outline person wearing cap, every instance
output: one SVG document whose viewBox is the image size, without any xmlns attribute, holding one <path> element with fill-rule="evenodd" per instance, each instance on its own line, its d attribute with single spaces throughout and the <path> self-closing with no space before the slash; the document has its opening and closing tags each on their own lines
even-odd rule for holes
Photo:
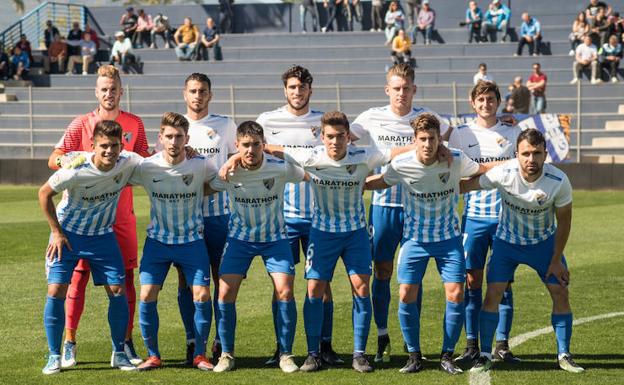
<svg viewBox="0 0 624 385">
<path fill-rule="evenodd" d="M 127 37 L 132 41 L 134 40 L 134 36 L 138 25 L 138 16 L 134 12 L 134 7 L 128 7 L 125 12 L 121 17 L 120 21 L 120 25 L 126 37 Z"/>
<path fill-rule="evenodd" d="M 482 32 L 483 40 L 488 40 L 491 42 L 497 41 L 497 32 L 502 31 L 503 35 L 501 40 L 505 41 L 507 34 L 507 29 L 511 14 L 510 8 L 500 2 L 500 0 L 492 0 L 489 6 L 489 8 L 485 15 L 485 19 L 482 25 Z"/>
<path fill-rule="evenodd" d="M 114 34 L 116 40 L 111 49 L 110 64 L 115 65 L 113 64 L 118 63 L 122 66 L 122 70 L 126 75 L 128 72 L 128 68 L 130 63 L 134 62 L 135 58 L 132 49 L 132 44 L 130 39 L 126 35 L 123 31 L 119 31 Z"/>
</svg>

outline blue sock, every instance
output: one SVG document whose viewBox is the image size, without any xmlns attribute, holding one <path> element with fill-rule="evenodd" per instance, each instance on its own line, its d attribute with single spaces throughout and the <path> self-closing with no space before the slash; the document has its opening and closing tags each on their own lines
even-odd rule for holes
<svg viewBox="0 0 624 385">
<path fill-rule="evenodd" d="M 499 341 L 505 340 L 509 340 L 509 334 L 512 326 L 513 316 L 513 294 L 511 288 L 508 288 L 504 293 L 501 301 L 499 305 L 499 321 L 496 332 L 496 340 Z"/>
<path fill-rule="evenodd" d="M 196 343 L 195 344 L 194 356 L 205 355 L 207 342 L 209 336 L 212 319 L 212 301 L 200 302 L 194 301 L 194 306 L 195 310 L 194 315 L 194 328 L 195 326 L 194 334 Z"/>
<path fill-rule="evenodd" d="M 494 336 L 495 330 L 499 320 L 499 314 L 496 312 L 489 312 L 481 310 L 479 317 L 480 327 L 480 336 L 481 352 L 491 354 L 492 350 L 492 343 Z"/>
<path fill-rule="evenodd" d="M 114 352 L 124 352 L 124 344 L 128 323 L 129 312 L 126 294 L 123 295 L 115 296 L 109 296 L 108 319 L 113 347 Z"/>
<path fill-rule="evenodd" d="M 308 348 L 308 353 L 318 353 L 319 349 L 324 309 L 323 305 L 322 298 L 311 298 L 306 296 L 303 308 L 304 320 L 304 325 Z"/>
<path fill-rule="evenodd" d="M 276 340 L 279 345 L 279 333 L 278 316 L 279 310 L 278 306 L 278 302 L 274 297 L 271 304 L 271 305 L 273 320 L 274 331 Z"/>
<path fill-rule="evenodd" d="M 404 303 L 400 300 L 399 303 L 398 316 L 402 333 L 407 346 L 408 352 L 413 353 L 421 350 L 420 345 L 419 333 L 420 331 L 420 313 L 418 308 L 417 301 L 410 303 Z"/>
<path fill-rule="evenodd" d="M 556 337 L 558 349 L 558 354 L 565 353 L 569 353 L 570 349 L 570 342 L 572 333 L 572 329 L 573 317 L 571 312 L 566 314 L 551 314 L 551 321 Z"/>
<path fill-rule="evenodd" d="M 381 329 L 387 329 L 388 325 L 388 317 L 391 295 L 390 284 L 390 280 L 380 280 L 376 278 L 373 278 L 371 288 L 373 308 L 374 320 L 378 330 Z"/>
<path fill-rule="evenodd" d="M 139 322 L 144 343 L 148 351 L 149 356 L 161 357 L 158 348 L 158 339 L 159 319 L 157 309 L 157 301 L 147 303 L 140 300 L 139 307 Z"/>
<path fill-rule="evenodd" d="M 354 333 L 354 353 L 364 353 L 366 350 L 366 345 L 369 333 L 372 314 L 372 306 L 370 296 L 361 297 L 357 296 L 353 296 L 352 318 Z"/>
<path fill-rule="evenodd" d="M 327 302 L 323 302 L 323 319 L 321 333 L 321 341 L 326 342 L 331 342 L 332 338 L 333 326 L 333 314 L 334 306 L 333 299 Z"/>
<path fill-rule="evenodd" d="M 279 339 L 280 351 L 282 353 L 292 353 L 292 349 L 295 335 L 297 319 L 297 312 L 295 300 L 294 299 L 289 301 L 277 301 L 278 311 Z"/>
<path fill-rule="evenodd" d="M 65 310 L 64 308 L 65 298 L 56 298 L 48 296 L 44 307 L 44 328 L 46 333 L 50 355 L 61 355 L 61 347 L 63 334 L 65 323 Z"/>
<path fill-rule="evenodd" d="M 219 301 L 218 303 L 220 314 L 220 316 L 218 328 L 222 346 L 222 352 L 233 353 L 234 348 L 236 321 L 236 307 L 235 303 L 226 303 Z"/>
<path fill-rule="evenodd" d="M 464 302 L 457 303 L 451 302 L 447 300 L 444 318 L 444 334 L 442 350 L 444 352 L 453 352 L 456 344 L 460 336 L 464 322 L 465 311 Z"/>
<path fill-rule="evenodd" d="M 214 300 L 212 301 L 213 307 L 215 331 L 215 341 L 221 342 L 220 341 L 220 339 L 218 331 L 218 324 L 220 316 L 220 314 L 218 304 L 218 288 L 215 287 L 214 290 L 213 296 Z"/>
<path fill-rule="evenodd" d="M 465 303 L 465 323 L 466 339 L 477 340 L 479 331 L 479 315 L 482 305 L 482 288 L 477 289 L 470 289 L 466 290 Z"/>
<path fill-rule="evenodd" d="M 180 313 L 185 331 L 187 341 L 193 340 L 195 335 L 193 321 L 195 310 L 193 302 L 192 291 L 188 286 L 184 288 L 178 288 L 178 295 L 177 299 Z"/>
</svg>

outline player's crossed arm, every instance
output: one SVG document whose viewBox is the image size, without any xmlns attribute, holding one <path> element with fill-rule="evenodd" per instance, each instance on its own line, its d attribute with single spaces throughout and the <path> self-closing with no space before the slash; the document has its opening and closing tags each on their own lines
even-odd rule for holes
<svg viewBox="0 0 624 385">
<path fill-rule="evenodd" d="M 54 203 L 52 199 L 58 193 L 52 189 L 52 188 L 47 181 L 40 189 L 38 195 L 40 206 L 49 225 L 51 230 L 51 238 L 46 250 L 46 257 L 49 261 L 53 261 L 54 259 L 61 260 L 63 247 L 66 246 L 71 251 L 72 249 L 70 244 L 62 229 L 57 217 Z"/>
</svg>

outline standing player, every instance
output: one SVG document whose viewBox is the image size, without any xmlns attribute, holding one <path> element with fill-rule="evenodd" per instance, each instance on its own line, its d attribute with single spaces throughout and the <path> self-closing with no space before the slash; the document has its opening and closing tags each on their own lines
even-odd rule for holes
<svg viewBox="0 0 624 385">
<path fill-rule="evenodd" d="M 50 241 L 46 251 L 48 266 L 48 288 L 46 304 L 44 310 L 44 324 L 48 341 L 49 361 L 43 370 L 43 374 L 55 374 L 61 371 L 61 346 L 65 317 L 65 300 L 72 272 L 80 259 L 85 257 L 92 265 L 95 285 L 104 285 L 109 298 L 108 318 L 113 346 L 111 366 L 126 370 L 135 370 L 124 350 L 125 335 L 128 322 L 128 306 L 124 286 L 124 269 L 122 257 L 112 229 L 118 200 L 135 167 L 140 161 L 140 156 L 130 153 L 121 153 L 122 143 L 122 128 L 118 123 L 111 121 L 102 121 L 94 125 L 92 143 L 93 153 L 80 153 L 86 159 L 83 164 L 73 169 L 60 169 L 39 189 L 39 202 L 51 229 Z M 64 190 L 68 191 L 56 210 L 52 197 Z"/>
<path fill-rule="evenodd" d="M 182 270 L 186 282 L 192 286 L 194 309 L 194 331 L 196 343 L 194 353 L 193 366 L 201 370 L 211 370 L 214 366 L 205 356 L 205 349 L 210 329 L 212 314 L 212 305 L 209 286 L 210 278 L 208 254 L 203 238 L 202 204 L 204 192 L 204 183 L 216 176 L 216 169 L 212 163 L 200 155 L 186 160 L 185 146 L 188 142 L 188 121 L 180 114 L 168 112 L 163 115 L 158 139 L 163 148 L 162 151 L 146 159 L 136 168 L 131 180 L 131 184 L 142 185 L 147 192 L 151 202 L 150 217 L 140 270 L 141 289 L 139 311 L 139 320 L 143 337 L 149 356 L 147 360 L 138 367 L 139 370 L 151 370 L 162 366 L 158 343 L 159 319 L 157 309 L 157 299 L 171 264 L 175 263 Z"/>
<path fill-rule="evenodd" d="M 322 144 L 319 138 L 320 130 L 320 121 L 323 113 L 310 108 L 309 103 L 312 92 L 313 77 L 306 68 L 299 66 L 293 66 L 283 73 L 282 78 L 287 104 L 275 110 L 261 114 L 256 121 L 263 127 L 267 143 L 293 148 L 312 148 Z M 300 261 L 300 250 L 307 250 L 313 211 L 312 189 L 309 183 L 298 183 L 286 184 L 284 213 L 288 235 L 295 263 Z M 321 360 L 330 365 L 338 365 L 345 362 L 334 352 L 331 345 L 333 324 L 333 300 L 329 283 L 323 299 L 324 315 L 321 339 Z M 272 303 L 274 326 L 277 334 L 277 303 L 275 295 Z M 280 349 L 276 349 L 274 356 L 267 361 L 267 365 L 277 364 Z"/>
<path fill-rule="evenodd" d="M 475 361 L 479 356 L 478 337 L 479 313 L 481 309 L 483 273 L 486 257 L 491 246 L 498 224 L 500 209 L 500 196 L 496 190 L 470 192 L 464 195 L 464 211 L 462 221 L 463 243 L 467 270 L 465 304 L 465 322 L 467 345 L 463 355 L 457 359 Z M 494 82 L 479 81 L 473 88 L 470 95 L 470 103 L 477 116 L 475 120 L 452 131 L 449 140 L 449 147 L 460 149 L 475 162 L 481 163 L 508 160 L 514 157 L 516 139 L 522 130 L 518 127 L 497 120 L 496 113 L 501 100 L 498 87 Z M 499 308 L 501 316 L 497 330 L 497 340 L 495 356 L 507 362 L 518 362 L 509 349 L 508 341 L 513 317 L 513 305 L 511 284 L 503 295 Z"/>
<path fill-rule="evenodd" d="M 113 120 L 120 124 L 123 130 L 122 146 L 125 150 L 134 152 L 142 156 L 148 156 L 148 145 L 142 120 L 133 114 L 120 110 L 120 98 L 124 94 L 118 70 L 114 66 L 106 65 L 99 68 L 95 91 L 99 106 L 93 111 L 75 118 L 70 124 L 49 158 L 48 166 L 52 169 L 59 169 L 64 154 L 74 151 L 90 151 L 92 147 L 92 137 L 96 123 L 102 120 Z M 140 364 L 141 360 L 135 351 L 132 339 L 136 298 L 136 292 L 134 284 L 134 270 L 137 266 L 136 218 L 133 211 L 132 187 L 127 187 L 122 191 L 117 208 L 113 229 L 124 259 L 126 292 L 129 311 L 129 320 L 126 332 L 125 351 L 134 364 Z M 70 367 L 76 365 L 76 334 L 81 315 L 84 309 L 86 285 L 89 279 L 89 264 L 85 261 L 80 261 L 74 270 L 67 297 L 66 334 L 62 360 L 63 367 Z"/>
<path fill-rule="evenodd" d="M 545 162 L 547 156 L 545 139 L 542 133 L 535 129 L 527 129 L 517 137 L 517 158 L 509 160 L 477 178 L 462 183 L 462 191 L 497 188 L 501 195 L 502 207 L 500 219 L 493 245 L 493 252 L 488 263 L 486 295 L 480 317 L 481 354 L 471 371 L 480 372 L 488 370 L 491 366 L 491 355 L 492 339 L 499 320 L 498 305 L 519 264 L 527 265 L 536 271 L 550 293 L 553 303 L 551 319 L 558 346 L 558 364 L 564 370 L 575 373 L 584 372 L 583 368 L 575 363 L 569 351 L 573 319 L 569 300 L 568 285 L 571 279 L 563 252 L 570 233 L 572 212 L 572 189 L 567 176 L 560 170 Z"/>
</svg>

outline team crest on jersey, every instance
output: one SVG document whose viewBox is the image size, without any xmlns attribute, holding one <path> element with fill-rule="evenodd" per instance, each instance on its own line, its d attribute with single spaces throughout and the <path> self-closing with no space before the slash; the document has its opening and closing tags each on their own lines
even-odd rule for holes
<svg viewBox="0 0 624 385">
<path fill-rule="evenodd" d="M 121 174 L 116 175 L 113 179 L 115 183 L 119 184 L 121 181 L 123 177 L 123 173 L 119 173 Z"/>
<path fill-rule="evenodd" d="M 312 133 L 315 138 L 318 138 L 320 134 L 320 126 L 311 126 L 310 129 Z"/>
<path fill-rule="evenodd" d="M 124 140 L 128 143 L 130 143 L 132 139 L 132 132 L 124 132 L 123 135 Z"/>
<path fill-rule="evenodd" d="M 346 168 L 347 172 L 351 175 L 353 175 L 357 169 L 357 165 L 347 165 Z"/>
<path fill-rule="evenodd" d="M 184 174 L 183 176 L 182 174 L 182 179 L 185 184 L 185 185 L 189 186 L 193 181 L 194 176 L 192 175 L 194 174 Z"/>
<path fill-rule="evenodd" d="M 211 128 L 207 128 L 206 133 L 207 136 L 211 139 L 212 139 L 216 136 L 216 132 Z"/>
<path fill-rule="evenodd" d="M 275 182 L 275 178 L 266 178 L 268 179 L 263 179 L 263 183 L 267 190 L 271 190 L 273 187 Z"/>
<path fill-rule="evenodd" d="M 449 181 L 450 177 L 450 172 L 449 172 L 438 173 L 439 179 L 443 184 L 445 184 Z"/>
<path fill-rule="evenodd" d="M 547 200 L 548 199 L 548 195 L 544 192 L 543 191 L 539 191 L 535 193 L 535 198 L 537 202 L 540 206 L 544 204 Z"/>
<path fill-rule="evenodd" d="M 505 138 L 501 136 L 499 136 L 496 140 L 497 143 L 501 148 L 506 146 L 508 144 L 508 140 Z"/>
</svg>

